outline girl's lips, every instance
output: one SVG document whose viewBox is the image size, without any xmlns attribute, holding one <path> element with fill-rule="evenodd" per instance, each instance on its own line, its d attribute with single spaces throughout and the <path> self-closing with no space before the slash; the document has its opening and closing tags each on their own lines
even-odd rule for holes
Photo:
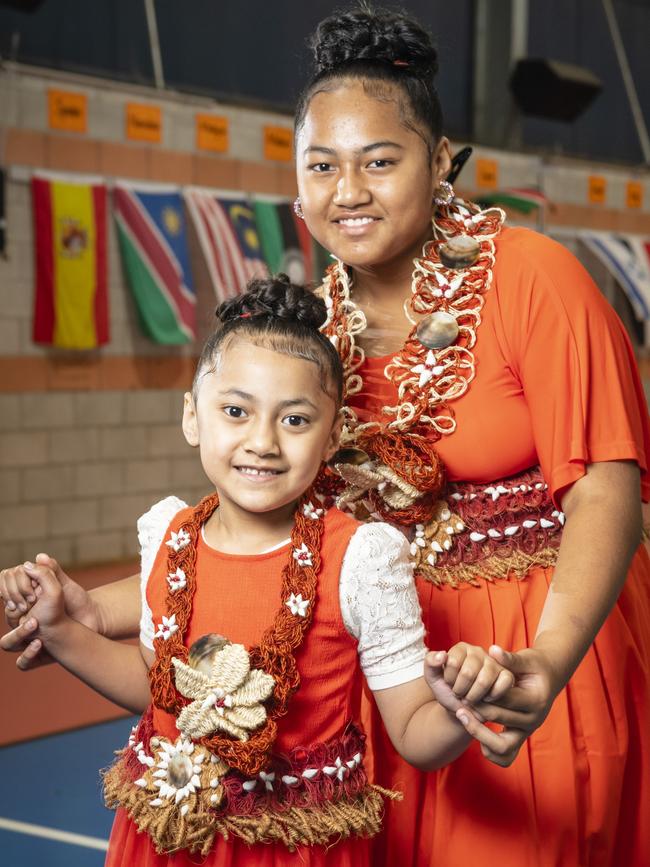
<svg viewBox="0 0 650 867">
<path fill-rule="evenodd" d="M 236 466 L 235 469 L 240 476 L 249 480 L 255 483 L 261 483 L 272 480 L 278 477 L 283 471 L 266 468 L 258 468 L 246 466 Z"/>
<path fill-rule="evenodd" d="M 348 236 L 355 237 L 361 236 L 368 233 L 379 222 L 379 218 L 369 217 L 362 217 L 358 218 L 343 218 L 333 221 L 340 232 Z"/>
</svg>

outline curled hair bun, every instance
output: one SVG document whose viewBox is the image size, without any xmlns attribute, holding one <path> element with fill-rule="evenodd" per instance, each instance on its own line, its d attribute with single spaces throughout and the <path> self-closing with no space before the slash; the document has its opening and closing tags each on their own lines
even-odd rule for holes
<svg viewBox="0 0 650 867">
<path fill-rule="evenodd" d="M 303 286 L 292 284 L 286 274 L 279 274 L 271 278 L 252 280 L 244 294 L 223 303 L 217 308 L 216 315 L 223 324 L 248 316 L 265 316 L 278 319 L 292 320 L 317 331 L 326 321 L 327 314 L 324 302 Z"/>
<path fill-rule="evenodd" d="M 392 64 L 398 61 L 400 70 L 434 78 L 438 70 L 437 52 L 428 33 L 414 19 L 403 13 L 380 8 L 374 9 L 364 5 L 357 9 L 336 13 L 321 21 L 310 41 L 310 45 L 314 58 L 316 75 L 334 71 L 338 68 L 354 61 L 383 61 Z"/>
</svg>

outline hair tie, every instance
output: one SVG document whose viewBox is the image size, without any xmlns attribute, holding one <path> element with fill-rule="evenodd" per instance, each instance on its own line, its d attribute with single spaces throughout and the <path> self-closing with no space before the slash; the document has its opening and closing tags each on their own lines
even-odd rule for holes
<svg viewBox="0 0 650 867">
<path fill-rule="evenodd" d="M 407 67 L 410 65 L 408 61 L 402 60 L 393 60 L 391 65 L 398 67 Z"/>
<path fill-rule="evenodd" d="M 244 312 L 240 314 L 238 318 L 251 318 L 253 314 L 250 312 Z"/>
</svg>

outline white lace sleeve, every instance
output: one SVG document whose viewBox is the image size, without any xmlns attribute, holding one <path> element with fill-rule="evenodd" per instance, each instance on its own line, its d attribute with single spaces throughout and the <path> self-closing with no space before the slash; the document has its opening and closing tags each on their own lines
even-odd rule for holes
<svg viewBox="0 0 650 867">
<path fill-rule="evenodd" d="M 139 518 L 137 522 L 137 527 L 141 558 L 141 606 L 140 641 L 146 648 L 153 649 L 154 627 L 152 613 L 147 601 L 146 594 L 148 580 L 165 532 L 175 514 L 188 505 L 173 495 L 158 502 Z"/>
<path fill-rule="evenodd" d="M 402 684 L 421 676 L 426 652 L 420 606 L 413 578 L 413 567 L 409 560 L 409 544 L 402 533 L 390 525 L 378 522 L 362 525 L 353 535 L 345 555 L 340 576 L 340 603 L 344 623 L 349 633 L 358 640 L 358 650 L 361 666 L 371 690 L 378 690 Z"/>
</svg>

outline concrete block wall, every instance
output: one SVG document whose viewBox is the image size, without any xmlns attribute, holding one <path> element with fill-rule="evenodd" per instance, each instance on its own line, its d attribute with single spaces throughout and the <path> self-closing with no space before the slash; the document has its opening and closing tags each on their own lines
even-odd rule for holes
<svg viewBox="0 0 650 867">
<path fill-rule="evenodd" d="M 209 483 L 203 473 L 196 451 L 186 444 L 180 428 L 183 392 L 175 388 L 143 391 L 119 391 L 0 394 L 0 562 L 4 567 L 33 557 L 43 550 L 68 565 L 124 560 L 138 555 L 136 519 L 156 501 L 172 493 L 192 504 L 209 491 Z"/>
</svg>

